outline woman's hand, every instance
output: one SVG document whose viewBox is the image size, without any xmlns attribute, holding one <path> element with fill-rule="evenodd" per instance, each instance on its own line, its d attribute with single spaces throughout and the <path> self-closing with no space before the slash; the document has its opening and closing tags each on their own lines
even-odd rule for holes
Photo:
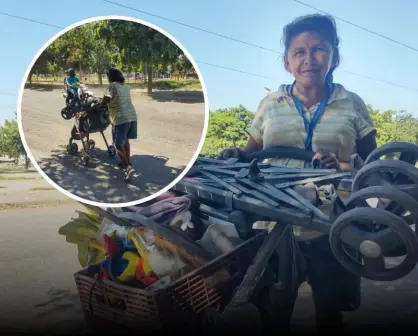
<svg viewBox="0 0 418 336">
<path fill-rule="evenodd" d="M 230 158 L 242 158 L 240 157 L 244 156 L 245 152 L 240 148 L 234 147 L 236 148 L 231 148 L 225 149 L 222 151 L 221 152 L 217 158 L 219 160 L 226 160 Z"/>
<path fill-rule="evenodd" d="M 326 168 L 329 169 L 335 169 L 340 170 L 340 163 L 338 159 L 334 153 L 320 149 L 313 157 L 313 160 L 317 159 L 320 160 L 321 166 Z"/>
</svg>

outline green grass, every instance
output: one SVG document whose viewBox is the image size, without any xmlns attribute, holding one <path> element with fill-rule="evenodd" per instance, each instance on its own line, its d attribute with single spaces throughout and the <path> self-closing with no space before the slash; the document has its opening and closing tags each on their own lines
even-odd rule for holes
<svg viewBox="0 0 418 336">
<path fill-rule="evenodd" d="M 1 176 L 0 174 L 0 181 L 16 181 L 33 180 L 40 180 L 43 178 L 41 177 L 29 177 L 17 176 L 19 177 L 13 176 Z"/>
<path fill-rule="evenodd" d="M 22 167 L 1 167 L 0 170 L 0 175 L 2 172 L 9 173 L 23 173 L 28 172 Z"/>
<path fill-rule="evenodd" d="M 55 188 L 51 187 L 32 187 L 34 188 L 30 188 L 29 191 L 49 191 L 56 190 Z"/>
<path fill-rule="evenodd" d="M 199 80 L 195 79 L 187 80 L 178 80 L 162 79 L 153 79 L 153 89 L 160 90 L 202 90 L 201 84 Z M 31 84 L 38 84 L 63 86 L 61 80 L 56 81 L 51 78 L 47 79 L 40 79 L 39 81 L 33 80 Z M 126 83 L 134 88 L 146 89 L 148 84 L 144 81 L 138 82 L 128 79 Z M 97 77 L 94 81 L 91 77 L 86 84 L 96 85 L 98 84 Z M 107 80 L 103 80 L 103 86 L 108 84 Z M 29 84 L 28 80 L 26 84 Z"/>
</svg>

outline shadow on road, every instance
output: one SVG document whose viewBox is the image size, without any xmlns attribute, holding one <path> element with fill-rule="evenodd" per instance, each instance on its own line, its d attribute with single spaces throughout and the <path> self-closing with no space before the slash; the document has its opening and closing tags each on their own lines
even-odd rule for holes
<svg viewBox="0 0 418 336">
<path fill-rule="evenodd" d="M 60 88 L 63 88 L 63 84 L 62 86 L 46 84 L 27 84 L 29 83 L 25 84 L 25 89 L 33 90 L 38 91 L 53 91 Z"/>
<path fill-rule="evenodd" d="M 7 171 L 2 171 L 0 168 L 0 175 L 23 175 L 28 174 L 28 175 L 32 174 L 37 173 L 37 170 L 19 171 L 15 171 L 11 170 Z"/>
<path fill-rule="evenodd" d="M 44 310 L 36 315 L 37 318 L 41 318 L 46 317 L 52 314 L 56 314 L 58 310 L 59 311 L 64 311 L 73 310 L 80 311 L 80 300 L 78 294 L 69 290 L 61 290 L 52 290 L 48 291 L 49 300 L 36 304 L 35 307 L 40 309 Z"/>
<path fill-rule="evenodd" d="M 136 201 L 151 195 L 165 187 L 170 183 L 181 173 L 180 169 L 165 166 L 169 158 L 146 155 L 136 155 L 132 156 L 132 165 L 136 171 L 142 174 L 141 179 L 135 179 L 128 183 L 123 180 L 123 171 L 118 165 L 118 161 L 116 157 L 109 157 L 107 151 L 96 148 L 91 151 L 91 159 L 87 167 L 83 166 L 80 159 L 81 155 L 69 155 L 63 145 L 61 150 L 53 151 L 50 158 L 41 159 L 38 163 L 44 172 L 57 184 L 61 187 L 74 195 L 87 199 L 100 202 L 113 203 Z"/>
<path fill-rule="evenodd" d="M 190 104 L 200 103 L 204 103 L 204 97 L 203 92 L 199 91 L 155 91 L 148 96 L 154 100 L 160 102 L 174 102 Z"/>
</svg>

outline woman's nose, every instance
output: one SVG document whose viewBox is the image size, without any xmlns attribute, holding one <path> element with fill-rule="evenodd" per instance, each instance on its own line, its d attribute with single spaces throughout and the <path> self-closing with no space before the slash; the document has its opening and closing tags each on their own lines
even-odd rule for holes
<svg viewBox="0 0 418 336">
<path fill-rule="evenodd" d="M 315 56 L 313 52 L 309 51 L 307 51 L 304 55 L 304 63 L 308 65 L 309 64 L 311 64 L 315 62 Z"/>
</svg>

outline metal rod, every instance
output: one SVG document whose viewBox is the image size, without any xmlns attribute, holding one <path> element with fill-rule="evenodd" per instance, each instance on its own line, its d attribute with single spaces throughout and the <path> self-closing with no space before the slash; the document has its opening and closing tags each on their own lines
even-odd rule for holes
<svg viewBox="0 0 418 336">
<path fill-rule="evenodd" d="M 295 181 L 282 183 L 275 185 L 275 187 L 280 189 L 285 188 L 292 187 L 290 186 L 305 184 L 315 182 L 327 181 L 328 180 L 341 179 L 346 177 L 350 177 L 352 175 L 349 173 L 337 173 L 339 174 L 328 175 L 320 177 L 311 178 Z"/>
<path fill-rule="evenodd" d="M 307 214 L 311 213 L 312 212 L 308 209 L 302 204 L 293 198 L 289 196 L 281 191 L 277 189 L 273 190 L 272 188 L 268 188 L 260 184 L 258 184 L 248 179 L 240 179 L 239 182 L 245 184 L 250 187 L 251 187 L 280 202 L 284 203 L 286 205 L 295 207 Z"/>
<path fill-rule="evenodd" d="M 242 195 L 242 191 L 229 184 L 225 182 L 221 179 L 216 176 L 205 171 L 201 171 L 201 173 L 214 181 L 226 189 L 232 192 L 238 196 L 240 196 Z"/>
</svg>

